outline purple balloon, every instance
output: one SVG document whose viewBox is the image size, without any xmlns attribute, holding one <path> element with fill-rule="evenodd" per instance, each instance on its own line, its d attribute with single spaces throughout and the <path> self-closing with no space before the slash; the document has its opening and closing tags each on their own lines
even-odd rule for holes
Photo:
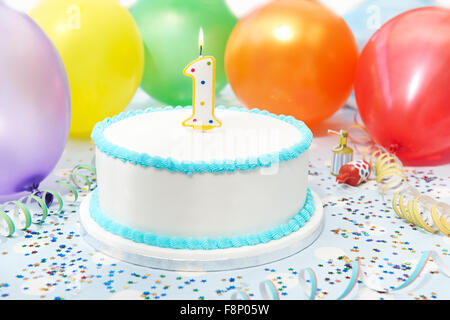
<svg viewBox="0 0 450 320">
<path fill-rule="evenodd" d="M 71 103 L 69 83 L 65 69 L 59 54 L 49 39 L 42 30 L 31 18 L 8 7 L 0 2 L 0 201 L 16 199 L 21 192 L 35 190 L 54 168 L 61 156 L 67 141 L 70 127 L 71 111 Z"/>
</svg>

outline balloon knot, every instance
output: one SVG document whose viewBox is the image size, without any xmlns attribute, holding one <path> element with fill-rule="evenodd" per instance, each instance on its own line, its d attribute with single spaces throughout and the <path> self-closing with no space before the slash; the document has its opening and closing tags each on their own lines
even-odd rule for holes
<svg viewBox="0 0 450 320">
<path fill-rule="evenodd" d="M 394 154 L 394 155 L 398 152 L 399 148 L 399 145 L 397 144 L 391 144 L 388 148 L 389 153 Z"/>
<path fill-rule="evenodd" d="M 28 187 L 27 187 L 26 191 L 27 191 L 33 194 L 40 193 L 39 188 L 39 183 L 33 183 L 33 184 Z"/>
<path fill-rule="evenodd" d="M 43 192 L 39 190 L 39 184 L 34 184 L 28 188 L 27 191 L 29 191 L 31 194 L 36 196 L 42 199 L 45 203 L 47 207 L 50 207 L 52 205 L 54 198 L 54 196 L 50 193 L 47 192 L 43 193 Z"/>
</svg>

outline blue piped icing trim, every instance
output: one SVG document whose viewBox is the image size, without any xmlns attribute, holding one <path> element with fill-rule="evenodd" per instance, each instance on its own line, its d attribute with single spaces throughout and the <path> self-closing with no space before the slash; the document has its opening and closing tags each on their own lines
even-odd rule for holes
<svg viewBox="0 0 450 320">
<path fill-rule="evenodd" d="M 92 219 L 104 229 L 114 234 L 133 241 L 139 243 L 165 248 L 179 249 L 202 250 L 224 249 L 255 245 L 282 238 L 298 230 L 308 222 L 315 210 L 315 206 L 313 196 L 308 188 L 304 207 L 289 222 L 278 227 L 256 234 L 249 234 L 245 236 L 237 236 L 229 238 L 221 237 L 216 239 L 206 238 L 199 239 L 195 238 L 170 237 L 158 235 L 151 233 L 145 233 L 140 231 L 123 225 L 108 218 L 102 211 L 99 205 L 98 191 L 97 189 L 92 192 L 90 204 L 90 214 Z"/>
<path fill-rule="evenodd" d="M 252 170 L 261 167 L 269 167 L 281 161 L 288 161 L 296 158 L 310 147 L 313 139 L 312 133 L 304 123 L 290 116 L 272 114 L 263 110 L 232 107 L 228 108 L 221 106 L 215 108 L 266 115 L 283 121 L 292 125 L 299 130 L 302 136 L 302 140 L 296 144 L 289 148 L 283 148 L 281 151 L 252 158 L 231 160 L 214 160 L 209 162 L 201 161 L 179 161 L 172 158 L 164 158 L 134 151 L 119 146 L 112 143 L 105 138 L 104 133 L 105 129 L 113 124 L 125 119 L 142 114 L 182 109 L 184 108 L 183 107 L 170 107 L 140 110 L 132 110 L 104 120 L 96 124 L 91 135 L 92 138 L 99 150 L 112 157 L 127 162 L 144 167 L 153 167 L 159 169 L 165 169 L 176 172 L 181 172 L 191 176 L 194 173 L 217 173 L 232 172 L 238 170 Z"/>
</svg>

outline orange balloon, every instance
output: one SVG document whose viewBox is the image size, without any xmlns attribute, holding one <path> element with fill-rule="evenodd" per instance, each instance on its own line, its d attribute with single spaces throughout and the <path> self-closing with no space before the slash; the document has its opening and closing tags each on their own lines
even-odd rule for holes
<svg viewBox="0 0 450 320">
<path fill-rule="evenodd" d="M 312 126 L 331 116 L 345 103 L 352 91 L 358 56 L 358 49 L 354 36 L 345 21 L 321 3 L 313 0 L 276 0 L 250 13 L 239 21 L 229 38 L 226 49 L 225 60 L 226 71 L 230 85 L 238 98 L 248 107 L 257 107 L 278 114 L 292 115 Z"/>
</svg>

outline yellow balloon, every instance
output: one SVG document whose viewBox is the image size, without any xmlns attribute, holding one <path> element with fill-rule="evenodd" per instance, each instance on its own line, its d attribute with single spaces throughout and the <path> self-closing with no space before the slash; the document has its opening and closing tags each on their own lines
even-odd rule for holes
<svg viewBox="0 0 450 320">
<path fill-rule="evenodd" d="M 142 39 L 135 21 L 127 9 L 120 5 L 117 0 L 43 0 L 31 11 L 30 15 L 44 30 L 53 42 L 62 57 L 68 74 L 72 97 L 72 119 L 70 136 L 75 137 L 88 137 L 96 123 L 106 117 L 114 115 L 124 110 L 131 100 L 140 84 L 143 72 L 144 60 L 144 52 Z"/>
</svg>

